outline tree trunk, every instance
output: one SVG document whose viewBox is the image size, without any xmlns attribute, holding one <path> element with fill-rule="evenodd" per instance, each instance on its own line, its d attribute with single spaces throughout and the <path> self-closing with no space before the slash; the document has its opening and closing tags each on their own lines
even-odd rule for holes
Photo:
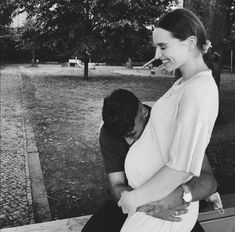
<svg viewBox="0 0 235 232">
<path fill-rule="evenodd" d="M 87 56 L 85 56 L 84 63 L 84 80 L 88 80 L 89 79 L 88 74 L 88 69 L 89 61 L 89 57 Z"/>
<path fill-rule="evenodd" d="M 32 59 L 31 62 L 32 66 L 35 66 L 35 62 L 36 64 L 35 59 L 35 49 L 33 46 L 31 51 L 32 55 Z"/>
</svg>

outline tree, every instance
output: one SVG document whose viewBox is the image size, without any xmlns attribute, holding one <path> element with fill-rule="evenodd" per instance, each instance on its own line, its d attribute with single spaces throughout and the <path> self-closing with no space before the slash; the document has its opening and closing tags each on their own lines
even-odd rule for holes
<svg viewBox="0 0 235 232">
<path fill-rule="evenodd" d="M 85 65 L 84 72 L 84 79 L 88 79 L 88 66 L 89 58 L 102 47 L 105 54 L 110 56 L 111 52 L 121 59 L 125 56 L 128 57 L 136 57 L 141 52 L 136 52 L 144 46 L 149 46 L 149 38 L 146 26 L 152 24 L 157 17 L 165 10 L 170 3 L 176 1 L 166 0 L 157 1 L 155 0 L 139 0 L 135 1 L 123 0 L 63 0 L 59 1 L 49 0 L 32 0 L 26 1 L 18 0 L 18 7 L 27 11 L 30 17 L 34 18 L 40 28 L 41 37 L 47 45 L 57 50 L 57 54 L 66 57 L 73 55 L 82 59 Z M 141 36 L 145 36 L 144 40 Z"/>
<path fill-rule="evenodd" d="M 16 33 L 16 41 L 18 42 L 17 47 L 18 49 L 22 49 L 24 51 L 31 51 L 31 56 L 33 64 L 35 61 L 35 55 L 36 51 L 40 48 L 40 29 L 34 19 L 30 18 L 25 22 L 24 26 L 18 29 L 18 33 Z"/>
<path fill-rule="evenodd" d="M 10 1 L 4 0 L 0 2 L 0 40 L 1 56 L 0 58 L 1 62 L 4 58 L 5 60 L 5 54 L 7 54 L 9 50 L 12 46 L 13 41 L 11 40 L 12 36 L 12 31 L 9 27 L 9 26 L 12 21 L 12 16 L 16 8 L 12 2 Z"/>
<path fill-rule="evenodd" d="M 231 36 L 232 30 L 232 26 L 234 22 L 234 10 L 235 4 L 234 0 L 211 0 L 207 1 L 199 0 L 184 0 L 184 7 L 189 9 L 195 12 L 199 17 L 205 26 L 208 36 L 211 41 L 213 46 L 213 50 L 219 52 L 217 56 L 215 53 L 215 58 L 216 60 L 221 54 L 223 58 L 223 52 L 225 45 L 227 46 Z M 213 64 L 212 73 L 218 87 L 219 89 L 220 85 L 221 61 Z M 220 106 L 219 108 L 219 113 L 215 124 L 223 124 L 226 122 L 225 117 L 222 111 Z"/>
<path fill-rule="evenodd" d="M 208 36 L 212 43 L 214 47 L 217 51 L 222 52 L 224 46 L 224 42 L 229 38 L 231 31 L 232 25 L 234 22 L 234 12 L 235 0 L 211 0 L 207 1 L 199 0 L 184 0 L 184 7 L 190 9 L 196 13 L 202 21 L 205 26 Z"/>
<path fill-rule="evenodd" d="M 0 5 L 0 25 L 1 27 L 8 26 L 12 21 L 12 16 L 15 12 L 17 8 L 17 7 L 14 3 L 14 1 L 2 0 L 1 0 Z"/>
</svg>

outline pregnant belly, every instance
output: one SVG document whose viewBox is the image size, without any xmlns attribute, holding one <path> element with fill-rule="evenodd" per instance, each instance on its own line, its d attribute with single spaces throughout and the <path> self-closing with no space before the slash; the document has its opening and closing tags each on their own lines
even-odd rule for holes
<svg viewBox="0 0 235 232">
<path fill-rule="evenodd" d="M 155 143 L 153 143 L 151 138 L 147 132 L 143 138 L 143 136 L 131 146 L 127 155 L 125 162 L 125 170 L 129 185 L 133 188 L 136 188 L 144 183 L 149 179 L 161 168 L 165 165 L 160 155 Z"/>
</svg>

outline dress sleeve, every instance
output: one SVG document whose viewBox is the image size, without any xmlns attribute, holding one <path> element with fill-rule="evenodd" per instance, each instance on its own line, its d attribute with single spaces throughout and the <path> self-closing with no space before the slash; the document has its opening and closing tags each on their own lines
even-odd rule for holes
<svg viewBox="0 0 235 232">
<path fill-rule="evenodd" d="M 178 109 L 171 142 L 170 151 L 170 157 L 168 161 L 167 166 L 177 170 L 183 170 L 190 173 L 195 176 L 199 176 L 201 171 L 202 164 L 206 148 L 210 140 L 212 130 L 211 125 L 208 119 L 210 118 L 210 104 L 209 106 L 210 100 L 207 96 L 207 92 L 206 88 L 199 88 L 199 86 L 195 86 L 193 85 L 184 90 L 178 106 Z"/>
</svg>

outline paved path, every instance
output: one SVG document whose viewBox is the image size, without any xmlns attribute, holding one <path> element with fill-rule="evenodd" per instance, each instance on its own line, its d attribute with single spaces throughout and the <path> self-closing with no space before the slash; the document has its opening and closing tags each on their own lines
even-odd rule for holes
<svg viewBox="0 0 235 232">
<path fill-rule="evenodd" d="M 34 219 L 32 209 L 32 204 L 31 185 L 29 175 L 29 170 L 26 149 L 26 142 L 24 130 L 23 110 L 21 106 L 20 94 L 21 80 L 18 67 L 16 66 L 7 66 L 1 70 L 0 76 L 1 80 L 1 121 L 1 145 L 0 168 L 0 228 L 30 224 L 34 222 Z"/>
</svg>

